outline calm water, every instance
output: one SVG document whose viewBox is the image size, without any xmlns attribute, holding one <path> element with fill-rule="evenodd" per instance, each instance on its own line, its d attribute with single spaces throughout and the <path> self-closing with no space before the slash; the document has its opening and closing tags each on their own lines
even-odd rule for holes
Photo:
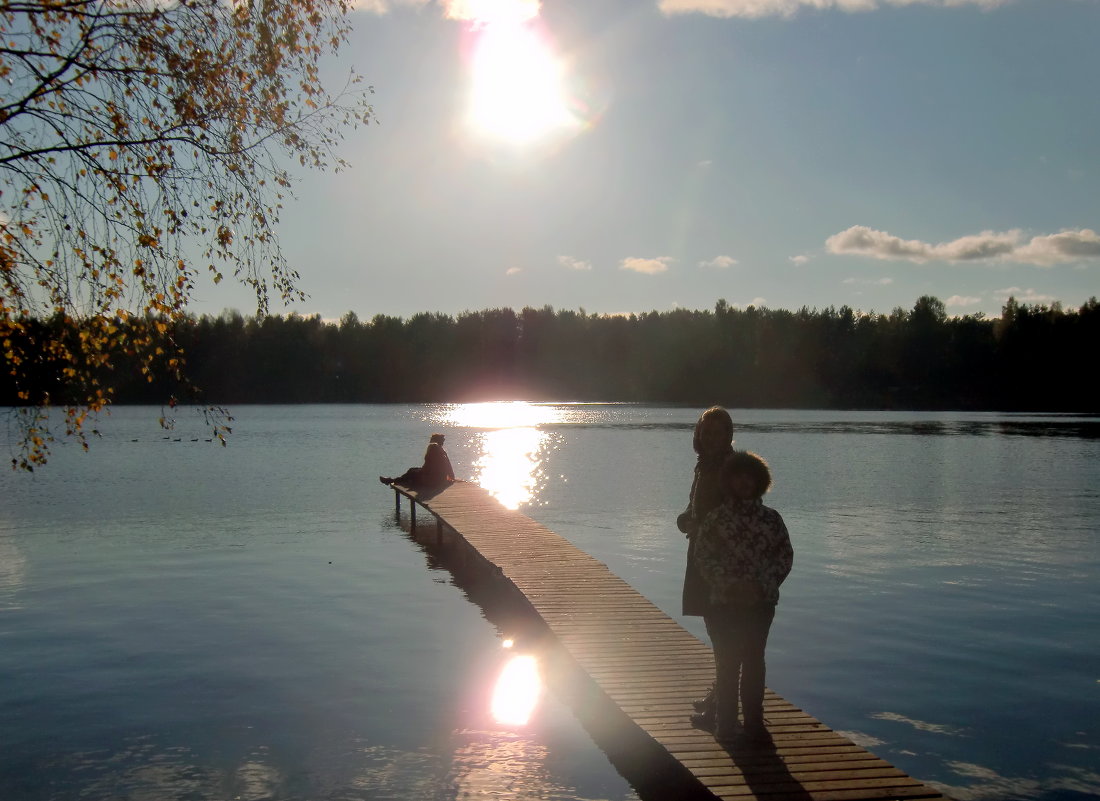
<svg viewBox="0 0 1100 801">
<path fill-rule="evenodd" d="M 88 454 L 59 445 L 48 468 L 34 476 L 0 473 L 0 799 L 628 799 L 636 796 L 561 704 L 545 693 L 527 724 L 501 722 L 489 711 L 499 676 L 512 657 L 497 631 L 394 522 L 392 494 L 375 479 L 419 461 L 428 432 L 443 430 L 456 469 L 590 552 L 702 638 L 701 621 L 678 615 L 684 542 L 672 522 L 686 502 L 693 456 L 689 442 L 697 410 L 605 405 L 499 405 L 475 406 L 239 407 L 229 448 L 206 444 L 199 422 L 183 413 L 168 439 L 156 426 L 159 409 L 117 409 Z M 1054 416 L 735 411 L 738 444 L 766 455 L 777 478 L 769 503 L 784 513 L 797 552 L 769 643 L 769 686 L 910 773 L 961 799 L 1075 799 L 1100 797 L 1100 420 Z"/>
</svg>

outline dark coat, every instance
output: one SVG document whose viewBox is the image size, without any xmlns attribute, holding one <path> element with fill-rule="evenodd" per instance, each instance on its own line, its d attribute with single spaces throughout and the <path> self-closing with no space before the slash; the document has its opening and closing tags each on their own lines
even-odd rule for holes
<svg viewBox="0 0 1100 801">
<path fill-rule="evenodd" d="M 703 519 L 724 501 L 719 478 L 720 469 L 729 451 L 709 456 L 700 456 L 696 465 L 687 508 L 677 519 L 677 526 L 688 536 L 688 548 L 682 599 L 682 615 L 702 616 L 709 611 L 708 589 L 696 567 L 694 558 L 695 536 Z"/>
<path fill-rule="evenodd" d="M 423 483 L 431 485 L 442 485 L 455 479 L 453 468 L 446 452 L 438 442 L 430 442 L 426 450 L 423 464 L 421 468 L 419 478 Z"/>
</svg>

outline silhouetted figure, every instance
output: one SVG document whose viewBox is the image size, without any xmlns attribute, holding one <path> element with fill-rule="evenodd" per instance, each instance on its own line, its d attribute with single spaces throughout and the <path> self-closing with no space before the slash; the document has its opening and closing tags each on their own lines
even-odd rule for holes
<svg viewBox="0 0 1100 801">
<path fill-rule="evenodd" d="M 443 447 L 445 438 L 443 434 L 433 433 L 430 437 L 429 443 L 426 449 L 422 466 L 410 468 L 400 476 L 392 478 L 380 476 L 378 480 L 387 485 L 394 484 L 425 488 L 440 487 L 455 480 L 454 472 L 448 456 Z"/>
<path fill-rule="evenodd" d="M 704 713 L 691 716 L 696 726 L 714 731 L 718 740 L 730 740 L 742 733 L 754 741 L 768 738 L 764 723 L 765 648 L 779 595 L 779 587 L 788 575 L 793 563 L 793 550 L 784 521 L 777 511 L 761 503 L 772 482 L 769 466 L 756 454 L 736 450 L 726 458 L 720 472 L 720 484 L 725 496 L 722 504 L 704 518 L 695 536 L 693 559 L 707 592 L 707 609 L 703 618 L 713 645 L 716 667 L 715 716 Z M 744 723 L 743 731 L 738 724 L 739 701 Z"/>
<path fill-rule="evenodd" d="M 706 614 L 708 607 L 706 588 L 694 563 L 695 535 L 702 520 L 723 501 L 719 478 L 721 466 L 733 449 L 733 422 L 728 412 L 720 406 L 713 406 L 702 413 L 698 419 L 693 432 L 693 448 L 697 456 L 687 509 L 677 517 L 677 527 L 689 538 L 682 596 L 682 611 L 683 615 L 702 616 Z M 693 702 L 699 712 L 714 717 L 713 687 L 706 696 Z"/>
<path fill-rule="evenodd" d="M 703 616 L 707 610 L 706 589 L 699 576 L 693 561 L 696 534 L 703 519 L 723 501 L 719 477 L 722 465 L 732 451 L 733 423 L 729 413 L 722 407 L 714 406 L 702 412 L 695 426 L 693 436 L 693 448 L 698 457 L 695 467 L 687 509 L 677 517 L 677 527 L 688 537 L 688 551 L 682 595 L 682 611 L 684 615 Z"/>
</svg>

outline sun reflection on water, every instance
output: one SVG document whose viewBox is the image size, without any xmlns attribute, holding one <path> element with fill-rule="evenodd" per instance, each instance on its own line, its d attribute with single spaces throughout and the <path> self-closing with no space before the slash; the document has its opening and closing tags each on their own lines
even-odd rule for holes
<svg viewBox="0 0 1100 801">
<path fill-rule="evenodd" d="M 542 683 L 535 657 L 530 655 L 517 655 L 508 661 L 502 670 L 494 688 L 491 703 L 491 714 L 497 722 L 506 725 L 525 725 L 530 719 L 538 703 L 542 690 Z"/>
<path fill-rule="evenodd" d="M 540 453 L 547 435 L 535 428 L 510 428 L 483 433 L 480 440 L 482 451 L 474 465 L 475 473 L 473 480 L 494 495 L 506 508 L 515 509 L 532 500 L 540 473 Z"/>
<path fill-rule="evenodd" d="M 497 429 L 521 427 L 530 427 L 559 422 L 563 419 L 564 413 L 559 407 L 545 404 L 538 404 L 525 401 L 495 401 L 453 405 L 443 414 L 443 421 L 459 427 Z"/>
<path fill-rule="evenodd" d="M 561 422 L 564 412 L 558 407 L 519 401 L 464 404 L 451 407 L 442 418 L 444 422 L 459 427 L 487 429 L 479 437 L 480 454 L 473 464 L 474 473 L 470 478 L 494 495 L 506 508 L 514 509 L 533 500 L 540 479 L 544 453 L 548 446 L 549 435 L 538 426 Z"/>
</svg>

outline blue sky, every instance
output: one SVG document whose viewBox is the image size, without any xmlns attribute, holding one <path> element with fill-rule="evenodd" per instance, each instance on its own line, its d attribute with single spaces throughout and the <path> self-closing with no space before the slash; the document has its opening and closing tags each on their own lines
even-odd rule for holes
<svg viewBox="0 0 1100 801">
<path fill-rule="evenodd" d="M 1009 293 L 1026 302 L 1078 306 L 1100 290 L 1100 1 L 1090 0 L 551 0 L 457 0 L 451 3 L 372 0 L 353 14 L 354 33 L 342 57 L 372 83 L 378 123 L 351 134 L 341 152 L 353 166 L 341 174 L 303 174 L 280 227 L 284 248 L 310 298 L 291 309 L 335 319 L 350 309 L 362 317 L 543 305 L 608 313 L 712 307 L 716 300 L 781 308 L 841 306 L 884 313 L 931 293 L 946 302 L 949 314 L 998 313 Z M 199 286 L 195 311 L 252 310 L 246 291 Z"/>
</svg>

